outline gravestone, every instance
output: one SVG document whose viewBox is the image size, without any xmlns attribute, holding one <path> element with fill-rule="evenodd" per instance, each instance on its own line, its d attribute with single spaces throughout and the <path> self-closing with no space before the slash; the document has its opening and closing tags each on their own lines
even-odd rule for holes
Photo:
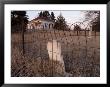
<svg viewBox="0 0 110 87">
<path fill-rule="evenodd" d="M 49 61 L 50 59 L 53 63 L 56 62 L 53 66 L 54 66 L 53 70 L 54 68 L 53 72 L 55 76 L 57 74 L 61 75 L 64 75 L 65 71 L 65 67 L 63 57 L 61 54 L 61 44 L 55 40 L 53 40 L 47 43 L 47 48 L 49 56 Z M 57 75 L 57 76 L 58 76 L 59 75 Z"/>
<path fill-rule="evenodd" d="M 61 54 L 61 44 L 55 40 L 51 41 L 47 43 L 47 48 L 49 56 L 49 59 L 55 61 L 59 61 L 60 63 L 64 63 L 63 58 L 63 56 Z"/>
<path fill-rule="evenodd" d="M 68 76 L 71 74 L 67 74 L 65 71 L 65 67 L 63 57 L 61 54 L 61 45 L 58 41 L 54 40 L 51 41 L 47 43 L 47 48 L 49 56 L 49 60 L 51 60 L 54 64 L 53 65 L 54 69 L 53 67 L 53 76 Z M 54 62 L 55 62 L 56 63 L 54 63 Z"/>
</svg>

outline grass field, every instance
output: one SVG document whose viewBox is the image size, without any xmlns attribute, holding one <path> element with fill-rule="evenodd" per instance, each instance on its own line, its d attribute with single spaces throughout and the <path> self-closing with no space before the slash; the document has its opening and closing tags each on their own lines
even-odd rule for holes
<svg viewBox="0 0 110 87">
<path fill-rule="evenodd" d="M 11 62 L 11 76 L 18 77 L 43 77 L 48 76 L 48 77 L 52 76 L 56 76 L 60 77 L 65 76 L 61 73 L 65 73 L 63 71 L 63 68 L 65 68 L 65 71 L 70 74 L 71 74 L 72 77 L 99 77 L 100 75 L 100 33 L 98 32 L 96 33 L 96 37 L 94 32 L 92 32 L 92 34 L 91 38 L 88 38 L 88 32 L 86 32 L 87 36 L 85 36 L 85 32 L 84 31 L 80 31 L 79 35 L 77 35 L 77 32 L 71 31 L 60 31 L 54 30 L 56 31 L 33 31 L 35 32 L 30 31 L 25 33 L 25 41 L 24 43 L 25 53 L 23 56 L 22 51 L 22 42 L 21 33 L 16 33 L 12 34 L 11 41 L 11 53 L 12 57 Z M 49 60 L 49 54 L 48 56 L 47 46 L 46 48 L 48 41 L 54 40 L 52 39 L 56 40 L 61 43 L 61 49 L 64 61 L 65 67 L 60 64 L 57 60 L 55 61 Z"/>
</svg>

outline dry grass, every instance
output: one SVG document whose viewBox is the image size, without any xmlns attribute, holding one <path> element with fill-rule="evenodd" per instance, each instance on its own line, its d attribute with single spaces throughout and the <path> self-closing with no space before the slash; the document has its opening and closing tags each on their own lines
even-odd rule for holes
<svg viewBox="0 0 110 87">
<path fill-rule="evenodd" d="M 34 77 L 36 76 L 39 77 L 49 76 L 47 77 L 56 76 L 64 76 L 65 71 L 64 73 L 63 69 L 64 67 L 63 65 L 56 61 L 52 61 L 48 59 L 42 59 L 41 57 L 35 58 L 24 57 L 22 54 L 23 53 L 18 50 L 20 49 L 15 48 L 11 51 L 13 52 L 12 55 L 12 59 L 11 72 L 12 78 L 13 76 L 20 77 L 28 77 L 26 76 L 31 77 L 35 76 Z"/>
<path fill-rule="evenodd" d="M 12 49 L 11 72 L 11 76 L 23 76 L 28 77 L 30 76 L 35 77 L 54 76 L 65 76 L 64 74 L 65 72 L 63 71 L 64 67 L 58 62 L 49 60 L 47 50 L 46 48 L 47 42 L 53 39 L 54 39 L 60 42 L 61 44 L 62 53 L 65 65 L 65 68 L 66 72 L 72 74 L 73 77 L 80 77 L 78 76 L 85 77 L 95 77 L 100 76 L 100 37 L 98 32 L 97 35 L 99 36 L 94 37 L 94 32 L 92 32 L 92 38 L 88 38 L 84 36 L 84 32 L 80 32 L 80 37 L 79 35 L 78 37 L 76 32 L 64 31 L 38 31 L 36 32 L 29 32 L 25 33 L 25 54 L 23 57 L 22 52 L 22 40 L 20 34 L 16 33 L 17 34 L 12 34 L 12 44 L 11 51 Z"/>
</svg>

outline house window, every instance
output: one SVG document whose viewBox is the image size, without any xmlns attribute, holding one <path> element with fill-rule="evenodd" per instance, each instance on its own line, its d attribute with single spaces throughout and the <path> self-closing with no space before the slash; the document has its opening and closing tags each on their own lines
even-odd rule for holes
<svg viewBox="0 0 110 87">
<path fill-rule="evenodd" d="M 49 28 L 53 28 L 53 24 L 51 22 L 49 25 Z"/>
<path fill-rule="evenodd" d="M 42 25 L 43 30 L 44 28 L 44 26 Z"/>
<path fill-rule="evenodd" d="M 45 22 L 45 27 L 47 27 L 46 24 Z"/>
<path fill-rule="evenodd" d="M 47 22 L 46 24 L 45 22 L 45 28 L 49 27 L 48 26 Z"/>
</svg>

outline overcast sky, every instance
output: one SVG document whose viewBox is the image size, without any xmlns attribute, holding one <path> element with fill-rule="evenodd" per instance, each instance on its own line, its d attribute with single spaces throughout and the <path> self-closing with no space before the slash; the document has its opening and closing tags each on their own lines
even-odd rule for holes
<svg viewBox="0 0 110 87">
<path fill-rule="evenodd" d="M 55 16 L 56 17 L 60 15 L 61 12 L 63 16 L 69 25 L 69 22 L 71 24 L 76 22 L 80 22 L 84 20 L 85 18 L 85 16 L 83 12 L 81 11 L 49 11 L 49 13 L 54 12 Z M 38 13 L 41 11 L 26 11 L 29 18 L 29 20 L 31 20 L 37 17 L 38 17 Z"/>
</svg>

